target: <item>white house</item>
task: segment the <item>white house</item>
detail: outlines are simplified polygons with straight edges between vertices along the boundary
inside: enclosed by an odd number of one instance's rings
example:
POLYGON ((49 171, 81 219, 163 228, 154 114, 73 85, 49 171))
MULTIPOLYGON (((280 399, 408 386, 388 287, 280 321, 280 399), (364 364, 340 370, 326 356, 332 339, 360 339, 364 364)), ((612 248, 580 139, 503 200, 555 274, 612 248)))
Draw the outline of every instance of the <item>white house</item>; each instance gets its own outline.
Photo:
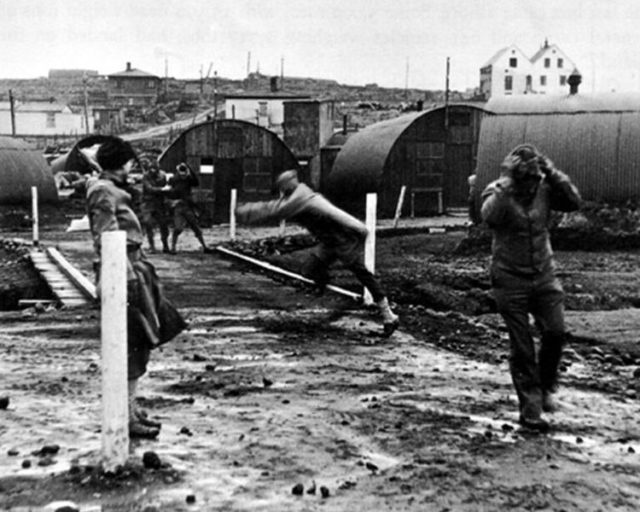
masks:
POLYGON ((284 112, 284 102, 294 100, 307 100, 311 97, 279 92, 256 95, 226 95, 225 100, 225 118, 247 121, 266 128, 272 131, 282 138, 283 134, 284 112))
POLYGON ((546 39, 542 47, 530 59, 514 44, 500 50, 486 63, 480 69, 480 91, 487 99, 492 96, 524 94, 542 94, 569 93, 569 87, 567 81, 569 76, 576 67, 575 63, 555 45, 550 45, 546 39))
MULTIPOLYGON (((14 101, 14 128, 12 124, 11 107, 9 102, 0 102, 0 135, 11 135, 15 132, 17 136, 26 135, 34 136, 47 135, 82 135, 87 133, 85 122, 85 117, 83 113, 74 113, 68 105, 47 101, 22 102, 14 101)), ((89 115, 89 132, 93 132, 93 117, 89 115)))

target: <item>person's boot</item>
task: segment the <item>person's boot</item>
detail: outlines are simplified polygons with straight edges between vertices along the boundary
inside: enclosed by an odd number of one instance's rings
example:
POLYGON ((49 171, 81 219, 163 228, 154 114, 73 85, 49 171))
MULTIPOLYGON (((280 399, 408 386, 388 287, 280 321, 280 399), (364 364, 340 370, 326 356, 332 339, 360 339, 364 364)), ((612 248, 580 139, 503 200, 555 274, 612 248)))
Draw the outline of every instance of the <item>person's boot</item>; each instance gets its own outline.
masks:
POLYGON ((399 324, 399 317, 392 311, 387 298, 385 297, 378 302, 377 305, 382 318, 383 324, 383 331, 385 336, 389 336, 398 328, 399 324))
POLYGON ((541 432, 547 432, 550 427, 549 423, 541 417, 541 404, 536 401, 527 401, 521 406, 519 422, 522 426, 530 430, 541 432))
POLYGON ((129 421, 129 438, 150 439, 154 439, 160 434, 160 428, 156 426, 152 426, 143 422, 141 418, 141 414, 138 412, 136 404, 136 397, 137 379, 130 379, 128 383, 129 421))
POLYGON ((544 391, 542 399, 542 411, 549 413, 553 413, 558 411, 560 407, 554 396, 554 391, 544 391))

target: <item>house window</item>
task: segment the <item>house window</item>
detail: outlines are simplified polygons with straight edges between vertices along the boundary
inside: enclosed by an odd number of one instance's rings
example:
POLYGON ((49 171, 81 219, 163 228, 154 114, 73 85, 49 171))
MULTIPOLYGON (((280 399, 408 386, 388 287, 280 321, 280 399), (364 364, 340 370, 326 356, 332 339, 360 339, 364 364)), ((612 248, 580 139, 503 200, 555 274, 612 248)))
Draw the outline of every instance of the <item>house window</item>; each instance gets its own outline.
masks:
POLYGON ((526 78, 526 89, 529 90, 532 88, 532 77, 531 75, 527 75, 526 78))
POLYGON ((545 58, 544 61, 544 67, 546 68, 550 68, 550 62, 551 62, 550 58, 545 58))
POLYGON ((558 58, 557 61, 557 67, 559 68, 563 68, 563 60, 562 58, 558 58))
POLYGON ((258 114, 259 116, 264 117, 268 115, 268 111, 267 106, 268 108, 268 103, 265 101, 260 101, 259 103, 258 114))
POLYGON ((513 87, 513 77, 511 76, 505 76, 505 81, 504 85, 505 91, 512 91, 513 87))
POLYGON ((567 81, 567 77, 564 75, 560 75, 559 80, 560 85, 562 86, 566 85, 567 81))
POLYGON ((148 83, 147 87, 150 89, 156 88, 155 87, 155 82, 153 80, 149 80, 151 81, 148 81, 148 83))
POLYGON ((509 59, 509 66, 512 68, 516 68, 517 66, 517 58, 513 58, 513 57, 509 59))
POLYGON ((547 82, 547 78, 546 75, 541 75, 540 78, 540 85, 542 86, 546 86, 547 82))
POLYGON ((46 127, 49 128, 55 128, 55 113, 49 111, 46 115, 46 127))

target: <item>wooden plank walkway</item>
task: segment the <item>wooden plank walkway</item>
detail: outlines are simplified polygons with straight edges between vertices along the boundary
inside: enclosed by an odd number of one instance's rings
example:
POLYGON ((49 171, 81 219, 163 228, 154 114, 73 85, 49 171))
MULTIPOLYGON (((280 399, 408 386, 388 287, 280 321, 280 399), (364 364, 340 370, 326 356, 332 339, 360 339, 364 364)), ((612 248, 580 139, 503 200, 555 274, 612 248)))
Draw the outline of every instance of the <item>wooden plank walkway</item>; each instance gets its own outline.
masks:
POLYGON ((83 274, 74 267, 54 248, 44 249, 31 249, 30 256, 35 268, 46 281, 54 295, 64 307, 81 307, 93 304, 97 299, 95 287, 83 274))

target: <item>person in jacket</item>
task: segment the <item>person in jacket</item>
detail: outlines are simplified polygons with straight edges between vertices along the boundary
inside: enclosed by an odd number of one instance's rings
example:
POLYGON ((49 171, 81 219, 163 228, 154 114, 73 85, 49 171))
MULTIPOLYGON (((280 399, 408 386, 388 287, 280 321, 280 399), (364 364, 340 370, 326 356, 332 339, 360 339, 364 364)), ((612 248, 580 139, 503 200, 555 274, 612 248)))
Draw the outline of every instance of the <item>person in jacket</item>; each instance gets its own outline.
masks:
POLYGON ((553 412, 555 405, 552 394, 557 390, 558 372, 562 352, 567 336, 564 320, 564 295, 562 287, 554 272, 555 267, 548 228, 551 210, 572 211, 579 208, 581 199, 578 191, 566 174, 555 168, 552 162, 533 145, 523 144, 513 149, 503 161, 501 177, 487 186, 482 195, 481 217, 493 231, 491 273, 493 292, 498 311, 504 319, 510 337, 510 371, 519 402, 520 422, 524 427, 540 431, 547 431, 550 425, 542 417, 542 412, 553 412), (540 334, 540 348, 537 356, 529 324, 529 312, 533 315, 540 334))
POLYGON ((329 282, 328 268, 336 260, 340 260, 370 292, 381 314, 385 336, 391 335, 399 325, 399 318, 392 310, 386 295, 376 278, 365 266, 363 262, 364 242, 368 233, 366 226, 360 221, 334 205, 320 194, 313 191, 306 185, 299 182, 296 170, 289 170, 282 173, 277 179, 276 183, 280 192, 280 198, 273 201, 249 203, 237 207, 236 215, 239 222, 250 223, 273 220, 290 220, 304 227, 319 240, 319 244, 305 265, 305 274, 311 278, 322 291, 329 282))
POLYGON ((127 175, 136 160, 135 153, 128 143, 115 136, 103 142, 96 154, 96 159, 103 171, 87 190, 87 207, 92 238, 97 258, 94 262, 96 272, 97 290, 100 290, 100 278, 101 234, 107 231, 120 230, 126 232, 127 273, 127 353, 129 404, 129 433, 131 437, 154 438, 159 434, 160 423, 150 420, 145 412, 136 406, 136 390, 138 381, 146 372, 151 350, 171 340, 186 327, 186 323, 180 314, 163 293, 154 267, 146 258, 142 250, 143 234, 142 227, 132 207, 132 199, 127 182, 127 175))
POLYGON ((192 188, 199 185, 199 181, 195 173, 186 163, 182 162, 176 168, 176 173, 169 179, 168 188, 168 197, 173 201, 173 228, 170 253, 176 254, 177 248, 177 242, 179 236, 188 225, 191 229, 200 243, 204 252, 213 252, 205 243, 202 231, 199 226, 196 211, 196 206, 192 198, 192 188))
POLYGON ((142 186, 141 218, 142 224, 146 234, 150 252, 155 252, 154 233, 154 227, 158 227, 164 254, 170 252, 169 243, 169 226, 170 222, 169 211, 169 207, 166 196, 167 179, 165 173, 158 167, 157 163, 153 162, 148 159, 141 159, 140 163, 143 171, 142 186))

